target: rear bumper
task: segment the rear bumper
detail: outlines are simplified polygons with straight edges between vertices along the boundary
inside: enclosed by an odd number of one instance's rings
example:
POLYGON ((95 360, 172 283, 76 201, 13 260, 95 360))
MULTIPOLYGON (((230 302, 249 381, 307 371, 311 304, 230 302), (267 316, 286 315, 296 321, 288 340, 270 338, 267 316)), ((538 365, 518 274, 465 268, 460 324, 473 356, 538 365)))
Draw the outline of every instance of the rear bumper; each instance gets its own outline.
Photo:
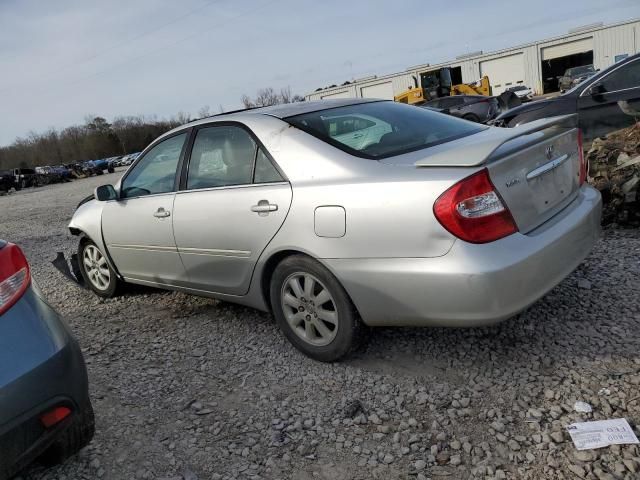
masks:
POLYGON ((80 348, 56 312, 30 288, 18 302, 0 318, 0 338, 21 343, 15 347, 9 343, 0 355, 0 362, 3 366, 3 373, 0 377, 0 478, 17 473, 40 454, 88 408, 89 402, 87 374, 80 348), (68 406, 73 413, 54 427, 46 430, 39 421, 40 415, 57 406, 68 406))
POLYGON ((588 186, 583 186, 575 200, 553 218, 537 229, 525 235, 519 233, 488 244, 478 245, 457 241, 445 256, 433 258, 342 259, 328 259, 322 260, 341 281, 354 302, 365 323, 371 326, 442 326, 455 327, 487 325, 510 317, 528 307, 559 283, 576 268, 589 253, 600 234, 601 200, 599 192, 588 186))

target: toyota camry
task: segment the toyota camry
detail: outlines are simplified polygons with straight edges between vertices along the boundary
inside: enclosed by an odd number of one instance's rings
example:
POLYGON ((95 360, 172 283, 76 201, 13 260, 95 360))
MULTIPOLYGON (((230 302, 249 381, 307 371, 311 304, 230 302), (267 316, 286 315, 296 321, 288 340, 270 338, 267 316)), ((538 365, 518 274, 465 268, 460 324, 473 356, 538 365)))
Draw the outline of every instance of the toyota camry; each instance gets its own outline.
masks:
POLYGON ((344 99, 275 106, 219 115, 191 122, 164 134, 145 149, 116 185, 102 185, 76 210, 69 227, 79 237, 78 266, 88 286, 99 296, 112 297, 127 283, 141 284, 218 298, 272 312, 280 329, 295 347, 316 360, 335 361, 350 352, 361 326, 479 326, 506 319, 528 307, 574 270, 588 254, 599 235, 601 206, 600 194, 585 182, 587 173, 575 115, 546 118, 511 129, 484 126, 433 111, 387 101, 344 99))

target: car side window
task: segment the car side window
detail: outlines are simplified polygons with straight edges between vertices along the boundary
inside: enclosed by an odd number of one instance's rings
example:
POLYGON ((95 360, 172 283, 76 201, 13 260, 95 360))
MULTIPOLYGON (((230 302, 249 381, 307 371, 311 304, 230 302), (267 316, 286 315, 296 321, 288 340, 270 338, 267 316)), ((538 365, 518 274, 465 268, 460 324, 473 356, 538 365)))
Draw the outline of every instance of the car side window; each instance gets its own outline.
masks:
POLYGON ((624 89, 640 87, 640 61, 636 60, 625 65, 619 68, 604 78, 601 82, 606 92, 611 92, 624 89))
POLYGON ((249 133, 240 127, 230 126, 215 126, 203 128, 198 130, 195 138, 189 163, 187 178, 187 189, 195 189, 247 184, 252 183, 252 171, 257 145, 249 133))
POLYGON ((257 153, 254 177, 254 183, 266 183, 279 182, 284 180, 280 174, 273 165, 262 149, 263 148, 259 148, 257 153))
POLYGON ((159 143, 147 152, 141 160, 136 164, 128 175, 123 179, 121 190, 121 198, 128 198, 153 194, 165 193, 173 191, 177 167, 183 146, 187 137, 187 131, 167 139, 159 143))

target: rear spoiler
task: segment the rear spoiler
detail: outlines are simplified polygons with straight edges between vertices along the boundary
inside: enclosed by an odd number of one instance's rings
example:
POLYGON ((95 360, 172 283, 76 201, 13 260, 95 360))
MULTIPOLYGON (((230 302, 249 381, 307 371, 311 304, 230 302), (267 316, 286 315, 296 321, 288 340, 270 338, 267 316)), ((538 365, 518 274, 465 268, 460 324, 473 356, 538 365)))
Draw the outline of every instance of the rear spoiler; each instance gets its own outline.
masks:
POLYGON ((571 114, 537 120, 514 128, 491 127, 474 135, 470 135, 459 141, 454 151, 450 148, 445 147, 433 154, 414 163, 416 167, 433 167, 437 166, 446 167, 472 167, 481 165, 486 162, 497 149, 509 141, 553 127, 570 129, 577 128, 577 114, 571 114))

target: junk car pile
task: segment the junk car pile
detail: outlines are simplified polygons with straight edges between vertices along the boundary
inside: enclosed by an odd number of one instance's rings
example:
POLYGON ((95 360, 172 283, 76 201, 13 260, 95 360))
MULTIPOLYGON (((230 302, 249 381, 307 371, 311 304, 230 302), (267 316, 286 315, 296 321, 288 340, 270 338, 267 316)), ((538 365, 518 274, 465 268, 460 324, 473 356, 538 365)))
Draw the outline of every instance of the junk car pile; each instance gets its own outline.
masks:
POLYGON ((638 188, 640 181, 640 123, 636 123, 630 127, 613 132, 602 138, 595 138, 587 154, 591 183, 601 192, 603 199, 603 224, 615 223, 640 226, 640 213, 638 193, 638 188))

